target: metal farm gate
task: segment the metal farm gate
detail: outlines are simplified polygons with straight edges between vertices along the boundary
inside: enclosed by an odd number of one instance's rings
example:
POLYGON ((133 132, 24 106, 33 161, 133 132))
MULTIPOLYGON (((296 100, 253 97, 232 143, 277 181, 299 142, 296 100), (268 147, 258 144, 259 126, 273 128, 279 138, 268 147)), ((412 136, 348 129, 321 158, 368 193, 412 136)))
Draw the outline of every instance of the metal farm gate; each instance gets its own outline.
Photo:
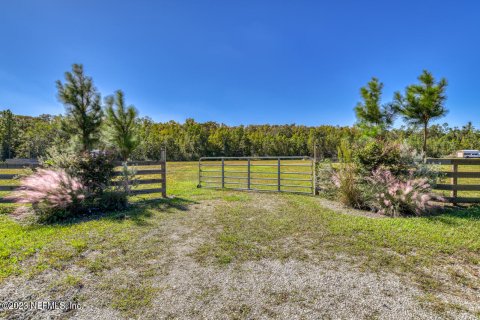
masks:
POLYGON ((199 161, 199 181, 198 188, 207 188, 265 191, 287 192, 315 194, 315 163, 313 158, 306 156, 285 156, 283 157, 202 157, 199 161))

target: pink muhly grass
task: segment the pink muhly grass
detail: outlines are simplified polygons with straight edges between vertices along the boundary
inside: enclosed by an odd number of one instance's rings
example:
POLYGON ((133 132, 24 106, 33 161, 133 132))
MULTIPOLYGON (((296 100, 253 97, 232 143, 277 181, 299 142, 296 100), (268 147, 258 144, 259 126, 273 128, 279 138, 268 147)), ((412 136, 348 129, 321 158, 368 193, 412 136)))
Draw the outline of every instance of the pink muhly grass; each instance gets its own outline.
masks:
POLYGON ((72 177, 63 170, 39 169, 33 174, 21 179, 20 188, 10 194, 7 198, 11 199, 18 203, 37 205, 42 204, 50 208, 65 209, 73 203, 84 199, 84 185, 77 179, 72 177))
POLYGON ((429 209, 431 205, 430 201, 443 201, 445 200, 441 197, 431 193, 431 187, 426 178, 414 178, 412 172, 403 180, 393 175, 389 170, 382 168, 378 168, 372 172, 372 174, 368 179, 372 185, 380 189, 376 195, 376 206, 379 213, 395 216, 403 214, 409 214, 413 213, 418 215, 429 209))

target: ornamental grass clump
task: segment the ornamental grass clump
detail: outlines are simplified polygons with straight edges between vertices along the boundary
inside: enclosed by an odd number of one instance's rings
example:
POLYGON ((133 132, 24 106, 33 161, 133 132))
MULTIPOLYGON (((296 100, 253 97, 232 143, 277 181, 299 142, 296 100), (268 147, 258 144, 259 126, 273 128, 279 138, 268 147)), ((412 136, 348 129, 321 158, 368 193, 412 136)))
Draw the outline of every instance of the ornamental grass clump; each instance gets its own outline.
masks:
POLYGON ((31 204, 33 213, 42 221, 55 221, 75 214, 82 210, 82 203, 85 198, 85 187, 78 179, 71 176, 63 170, 39 169, 34 173, 21 179, 20 188, 15 191, 7 197, 21 204, 31 204))
POLYGON ((331 181, 336 189, 336 197, 344 204, 356 208, 364 208, 364 199, 362 191, 362 186, 361 179, 358 175, 358 168, 352 160, 352 153, 350 144, 346 141, 342 141, 338 149, 338 156, 341 161, 338 170, 332 170, 331 181))
POLYGON ((434 202, 445 201, 442 197, 436 195, 432 192, 432 188, 441 176, 438 167, 425 164, 415 151, 401 143, 386 143, 382 141, 374 141, 363 146, 359 145, 353 147, 343 140, 338 149, 340 163, 336 166, 329 169, 319 169, 317 177, 323 194, 348 206, 361 209, 368 209, 388 216, 417 215, 425 214, 434 207, 434 202))
POLYGON ((412 171, 402 179, 396 176, 390 171, 384 168, 378 168, 372 172, 371 176, 367 177, 367 180, 376 191, 372 201, 372 207, 382 214, 391 216, 412 215, 420 215, 431 209, 432 201, 443 201, 443 198, 432 193, 430 185, 427 178, 415 178, 412 171))

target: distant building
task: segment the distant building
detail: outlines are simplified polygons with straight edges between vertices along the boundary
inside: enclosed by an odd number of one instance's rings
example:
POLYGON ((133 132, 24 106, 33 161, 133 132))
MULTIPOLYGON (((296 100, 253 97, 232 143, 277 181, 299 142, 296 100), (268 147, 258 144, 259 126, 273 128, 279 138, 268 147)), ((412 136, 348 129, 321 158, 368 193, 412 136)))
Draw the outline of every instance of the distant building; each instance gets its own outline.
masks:
POLYGON ((459 150, 457 153, 457 157, 462 158, 480 158, 480 151, 478 150, 459 150))

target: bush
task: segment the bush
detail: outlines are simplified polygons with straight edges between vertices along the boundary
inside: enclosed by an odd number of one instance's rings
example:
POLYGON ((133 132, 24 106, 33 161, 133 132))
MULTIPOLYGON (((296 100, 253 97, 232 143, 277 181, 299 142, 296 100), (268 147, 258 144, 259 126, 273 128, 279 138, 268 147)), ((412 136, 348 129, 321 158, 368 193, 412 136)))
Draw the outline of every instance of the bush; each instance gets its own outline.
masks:
POLYGON ((406 145, 395 143, 387 143, 383 141, 368 142, 362 147, 350 147, 345 141, 340 145, 338 153, 341 161, 337 168, 331 166, 329 170, 320 171, 318 175, 319 181, 324 187, 324 194, 332 197, 351 207, 375 210, 383 214, 393 216, 419 214, 424 213, 430 209, 432 201, 442 201, 443 199, 432 193, 432 187, 440 176, 438 168, 424 163, 420 155, 406 145))
POLYGON ((101 210, 110 211, 118 211, 126 209, 128 206, 128 194, 122 190, 123 191, 119 191, 114 190, 112 191, 108 191, 104 192, 101 196, 96 199, 95 203, 95 207, 101 210))
POLYGON ((21 179, 20 188, 6 197, 18 203, 27 204, 31 204, 34 213, 38 216, 39 220, 48 222, 59 220, 78 213, 83 210, 83 202, 85 198, 85 188, 79 179, 73 177, 63 170, 40 169, 31 175, 21 179))
POLYGON ((383 168, 379 168, 372 172, 371 176, 367 178, 372 188, 376 190, 375 196, 372 200, 372 207, 381 213, 391 216, 410 215, 414 214, 419 215, 426 212, 431 206, 431 201, 444 201, 441 197, 433 194, 427 178, 415 178, 412 172, 402 180, 402 179, 393 175, 391 171, 383 168))
POLYGON ((387 167, 398 166, 400 159, 400 151, 397 145, 379 140, 375 140, 366 143, 363 147, 358 145, 355 149, 354 160, 358 164, 360 169, 362 169, 367 172, 371 172, 375 170, 381 166, 387 167))
POLYGON ((396 175, 405 174, 411 169, 415 167, 420 163, 423 163, 421 156, 412 148, 405 144, 394 142, 389 142, 382 140, 369 141, 364 145, 356 146, 354 159, 364 174, 368 174, 381 167, 386 168, 396 175))
POLYGON ((67 148, 63 148, 57 145, 54 145, 47 150, 47 155, 39 159, 40 164, 44 167, 49 168, 60 168, 65 170, 70 174, 72 166, 78 159, 79 155, 72 150, 67 148))
POLYGON ((136 176, 137 171, 133 168, 129 167, 125 161, 122 165, 122 169, 120 172, 119 179, 118 177, 117 191, 123 191, 126 195, 130 195, 131 193, 131 189, 137 185, 138 185, 138 180, 136 176))
POLYGON ((352 160, 352 153, 350 144, 346 141, 342 141, 338 149, 338 156, 341 162, 338 168, 331 167, 326 173, 330 180, 326 184, 326 191, 334 194, 335 198, 339 199, 344 204, 356 208, 363 208, 365 203, 364 194, 362 191, 362 182, 358 175, 358 169, 356 164, 352 160))
POLYGON ((112 180, 115 175, 114 168, 115 168, 113 155, 101 153, 86 152, 77 157, 69 169, 72 175, 77 176, 87 189, 89 198, 93 198, 101 196, 112 184, 112 180))
POLYGON ((55 151, 51 151, 47 159, 42 161, 42 164, 47 167, 63 169, 72 176, 78 178, 86 188, 86 195, 88 200, 92 200, 97 197, 101 196, 103 192, 107 190, 111 185, 112 179, 115 175, 114 168, 115 168, 113 155, 107 153, 91 152, 85 152, 80 154, 70 153, 63 154, 55 151))
POLYGON ((60 168, 78 179, 85 187, 85 197, 84 204, 90 211, 95 210, 109 211, 122 210, 128 206, 128 196, 130 192, 131 184, 135 182, 135 171, 124 165, 119 178, 114 183, 115 173, 114 154, 99 152, 87 152, 79 154, 66 152, 65 154, 52 149, 47 159, 42 160, 42 165, 54 168, 60 168))
POLYGON ((112 211, 117 211, 126 209, 128 206, 128 197, 131 193, 131 188, 137 184, 136 174, 136 170, 129 168, 126 163, 122 163, 122 169, 119 173, 118 179, 115 180, 115 183, 110 182, 110 186, 106 189, 96 198, 94 203, 95 207, 101 210, 112 211))

